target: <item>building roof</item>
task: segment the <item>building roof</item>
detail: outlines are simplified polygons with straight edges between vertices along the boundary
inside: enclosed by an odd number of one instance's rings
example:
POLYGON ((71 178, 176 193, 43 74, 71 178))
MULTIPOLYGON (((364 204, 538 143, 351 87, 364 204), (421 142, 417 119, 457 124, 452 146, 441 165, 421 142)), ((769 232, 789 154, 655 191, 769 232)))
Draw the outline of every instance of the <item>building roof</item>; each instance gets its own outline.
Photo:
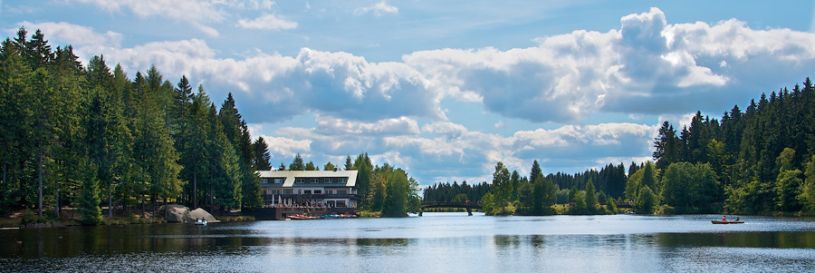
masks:
POLYGON ((282 187, 293 187, 296 177, 307 178, 330 177, 347 177, 346 187, 355 187, 357 176, 357 170, 333 171, 285 171, 270 170, 266 171, 258 171, 260 178, 285 178, 282 187))

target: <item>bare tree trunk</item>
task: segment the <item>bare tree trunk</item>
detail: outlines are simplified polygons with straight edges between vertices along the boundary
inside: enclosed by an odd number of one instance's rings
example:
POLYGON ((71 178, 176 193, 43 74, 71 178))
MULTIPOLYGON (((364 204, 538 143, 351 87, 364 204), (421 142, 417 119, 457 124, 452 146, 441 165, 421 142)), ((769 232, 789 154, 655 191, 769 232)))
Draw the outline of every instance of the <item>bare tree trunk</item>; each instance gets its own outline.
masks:
POLYGON ((43 217, 43 164, 43 156, 41 151, 38 156, 37 164, 38 174, 38 215, 39 217, 43 217))
POLYGON ((108 213, 108 217, 111 218, 113 217, 113 212, 112 197, 114 193, 113 191, 113 187, 112 183, 109 183, 108 205, 108 209, 109 209, 108 213))
POLYGON ((197 191, 197 173, 194 172, 193 177, 193 184, 192 197, 193 209, 198 208, 197 191))
POLYGON ((58 179, 57 180, 55 183, 56 187, 55 201, 55 215, 58 220, 60 217, 60 189, 58 179))
POLYGON ((6 161, 4 161, 3 164, 3 171, 2 184, 0 184, 0 200, 4 200, 6 197, 6 186, 8 182, 7 177, 8 179, 8 165, 6 161))

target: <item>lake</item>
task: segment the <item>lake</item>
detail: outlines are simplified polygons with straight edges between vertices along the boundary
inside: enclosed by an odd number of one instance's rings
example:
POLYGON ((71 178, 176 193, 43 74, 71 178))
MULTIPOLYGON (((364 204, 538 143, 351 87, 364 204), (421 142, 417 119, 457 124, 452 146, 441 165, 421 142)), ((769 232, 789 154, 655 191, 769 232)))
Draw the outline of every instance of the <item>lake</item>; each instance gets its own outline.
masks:
POLYGON ((742 217, 743 225, 711 225, 710 220, 721 218, 717 215, 672 216, 668 217, 623 215, 595 216, 504 217, 468 216, 464 213, 425 213, 423 217, 395 219, 357 219, 302 221, 264 221, 245 223, 210 224, 206 227, 180 224, 140 225, 29 230, 0 230, 0 271, 219 271, 302 272, 529 272, 537 271, 640 272, 789 272, 815 271, 815 220, 794 218, 742 217))

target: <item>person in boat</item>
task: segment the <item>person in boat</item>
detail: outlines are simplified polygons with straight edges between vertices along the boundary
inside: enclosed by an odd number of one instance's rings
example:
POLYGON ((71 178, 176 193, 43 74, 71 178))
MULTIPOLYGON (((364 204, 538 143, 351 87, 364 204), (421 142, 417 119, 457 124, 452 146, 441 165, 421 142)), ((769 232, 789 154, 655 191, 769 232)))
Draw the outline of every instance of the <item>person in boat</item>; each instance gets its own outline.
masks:
POLYGON ((738 222, 739 221, 739 217, 736 217, 735 221, 738 222))
POLYGON ((723 214, 721 222, 722 221, 723 222, 727 222, 726 216, 724 215, 723 214))

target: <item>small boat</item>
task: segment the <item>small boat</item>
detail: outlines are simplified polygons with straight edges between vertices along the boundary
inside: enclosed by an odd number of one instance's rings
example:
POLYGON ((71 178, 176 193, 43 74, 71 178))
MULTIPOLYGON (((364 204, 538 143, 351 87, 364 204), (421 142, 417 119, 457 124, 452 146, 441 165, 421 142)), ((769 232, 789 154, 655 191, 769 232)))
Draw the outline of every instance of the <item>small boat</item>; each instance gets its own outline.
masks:
POLYGON ((197 219, 194 223, 194 225, 202 226, 206 226, 208 224, 207 220, 199 218, 200 219, 197 219))
POLYGON ((340 215, 336 214, 325 214, 320 216, 321 219, 336 219, 340 218, 340 215))
POLYGON ((340 218, 357 218, 357 215, 351 214, 341 214, 337 216, 340 218))
POLYGON ((712 220, 712 224, 744 224, 744 221, 728 221, 712 220))

